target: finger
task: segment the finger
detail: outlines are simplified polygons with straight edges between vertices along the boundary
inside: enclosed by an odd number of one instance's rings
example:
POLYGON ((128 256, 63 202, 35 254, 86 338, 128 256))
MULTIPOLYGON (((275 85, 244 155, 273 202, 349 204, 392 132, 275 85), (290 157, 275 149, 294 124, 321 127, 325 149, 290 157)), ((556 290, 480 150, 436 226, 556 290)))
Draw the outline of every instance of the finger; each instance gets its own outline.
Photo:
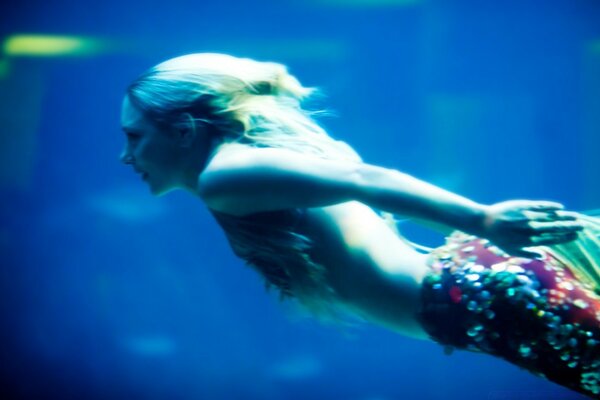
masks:
POLYGON ((562 221, 572 221, 577 220, 579 215, 574 212, 552 211, 545 211, 545 212, 525 210, 523 212, 530 220, 543 222, 562 221))
POLYGON ((557 220, 576 220, 582 215, 578 213, 570 211, 557 211, 553 214, 556 216, 557 220))
POLYGON ((533 236, 534 240, 553 240, 557 242, 563 242, 573 240, 579 237, 577 232, 557 232, 555 233, 544 233, 537 236, 533 236))
POLYGON ((527 207, 527 209, 534 211, 552 211, 563 210, 564 206, 561 204, 556 202, 544 201, 534 201, 536 202, 531 202, 527 207))
POLYGON ((550 211, 542 212, 526 210, 522 212, 530 221, 543 222, 566 221, 571 221, 576 220, 576 217, 569 215, 559 215, 555 213, 550 211))
POLYGON ((535 236, 531 238, 532 244, 538 246, 545 246, 570 242, 574 240, 578 239, 578 235, 575 233, 567 233, 569 234, 557 235, 551 235, 535 236))
POLYGON ((556 221, 550 222, 530 221, 529 226, 532 230, 538 234, 547 233, 562 233, 577 232, 583 230, 584 226, 578 221, 556 221))

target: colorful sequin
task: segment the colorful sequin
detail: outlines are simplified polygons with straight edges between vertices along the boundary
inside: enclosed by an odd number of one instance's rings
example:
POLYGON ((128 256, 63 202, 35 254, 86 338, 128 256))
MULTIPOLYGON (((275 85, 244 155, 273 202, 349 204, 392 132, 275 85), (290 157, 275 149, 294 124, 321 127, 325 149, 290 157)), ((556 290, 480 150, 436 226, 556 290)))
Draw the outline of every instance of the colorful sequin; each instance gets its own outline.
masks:
POLYGON ((488 241, 456 231, 447 240, 447 244, 432 251, 429 261, 430 270, 423 282, 422 305, 419 318, 431 338, 444 346, 448 354, 455 348, 495 355, 530 371, 535 374, 594 398, 600 398, 600 297, 589 287, 578 281, 564 265, 547 253, 541 254, 539 259, 512 257, 488 241))

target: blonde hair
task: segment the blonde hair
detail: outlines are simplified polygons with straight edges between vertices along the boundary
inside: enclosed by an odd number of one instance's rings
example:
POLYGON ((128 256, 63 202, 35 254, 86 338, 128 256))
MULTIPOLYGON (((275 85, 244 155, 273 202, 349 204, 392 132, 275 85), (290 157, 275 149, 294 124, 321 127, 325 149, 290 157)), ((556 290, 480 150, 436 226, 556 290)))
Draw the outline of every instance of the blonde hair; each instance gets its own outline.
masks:
POLYGON ((229 142, 238 142, 257 147, 279 147, 311 154, 330 159, 344 159, 360 161, 358 154, 344 142, 332 139, 311 117, 316 113, 303 109, 302 104, 316 94, 316 89, 302 86, 296 78, 289 73, 284 65, 271 62, 263 62, 223 54, 207 53, 197 53, 174 58, 157 65, 149 70, 130 85, 127 92, 131 101, 153 121, 164 126, 176 124, 190 117, 197 123, 210 125, 220 141, 229 142))

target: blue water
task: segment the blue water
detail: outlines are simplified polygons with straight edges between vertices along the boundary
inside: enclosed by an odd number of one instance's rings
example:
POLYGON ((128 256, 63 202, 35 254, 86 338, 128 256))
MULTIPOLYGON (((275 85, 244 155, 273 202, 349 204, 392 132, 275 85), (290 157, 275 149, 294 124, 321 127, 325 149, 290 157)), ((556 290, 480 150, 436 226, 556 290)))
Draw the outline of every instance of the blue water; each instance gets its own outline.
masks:
MULTIPOLYGON (((3 7, 0 29, 3 39, 18 33, 78 35, 105 40, 111 45, 93 55, 64 57, 7 57, 9 70, 0 80, 0 248, 2 252, 0 287, 0 362, 2 398, 127 399, 323 399, 374 400, 409 399, 579 399, 583 397, 488 356, 459 352, 447 357, 438 345, 402 337, 371 325, 348 330, 320 324, 279 303, 275 293, 266 293, 258 276, 233 256, 225 239, 203 205, 183 192, 154 199, 138 176, 117 161, 123 139, 119 124, 120 103, 125 86, 145 69, 165 59, 190 52, 215 51, 285 63, 303 83, 321 87, 327 96, 323 104, 338 115, 322 121, 334 137, 350 142, 368 162, 396 168, 484 203, 516 198, 556 200, 577 211, 600 207, 600 36, 600 5, 597 1, 497 2, 422 0, 329 0, 185 1, 109 2, 32 2, 3 7)), ((403 229, 410 238, 430 245, 442 243, 440 236, 408 224, 403 229)))

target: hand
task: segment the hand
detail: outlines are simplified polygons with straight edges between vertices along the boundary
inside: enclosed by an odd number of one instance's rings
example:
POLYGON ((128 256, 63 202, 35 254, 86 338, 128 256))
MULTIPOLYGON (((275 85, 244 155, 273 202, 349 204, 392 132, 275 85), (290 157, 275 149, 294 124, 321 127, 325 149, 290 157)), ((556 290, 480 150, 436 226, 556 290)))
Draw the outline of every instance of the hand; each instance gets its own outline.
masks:
POLYGON ((494 204, 486 208, 486 213, 483 236, 500 248, 511 255, 532 258, 536 258, 539 254, 523 249, 523 247, 550 245, 564 243, 577 239, 577 232, 583 229, 583 225, 577 218, 578 213, 563 211, 564 207, 559 203, 544 201, 512 200, 494 204))

